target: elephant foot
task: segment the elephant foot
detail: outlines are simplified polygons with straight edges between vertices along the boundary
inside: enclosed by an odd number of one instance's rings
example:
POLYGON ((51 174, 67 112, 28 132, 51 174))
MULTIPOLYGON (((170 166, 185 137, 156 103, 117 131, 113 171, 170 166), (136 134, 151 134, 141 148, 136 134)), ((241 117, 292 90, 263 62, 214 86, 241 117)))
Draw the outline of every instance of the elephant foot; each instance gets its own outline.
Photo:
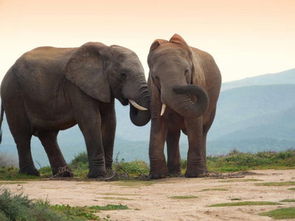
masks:
POLYGON ((90 169, 90 170, 87 176, 89 178, 104 178, 107 174, 106 170, 105 168, 101 169, 102 168, 98 169, 90 169))
POLYGON ((33 166, 28 167, 20 168, 19 173, 22 174, 30 175, 35 176, 40 176, 40 174, 38 170, 33 166))
POLYGON ((73 174, 71 170, 68 166, 63 166, 65 167, 60 167, 56 169, 53 169, 53 176, 56 177, 73 177, 73 174))
POLYGON ((201 169, 196 170, 188 169, 187 170, 185 174, 185 177, 189 178, 193 178, 202 177, 208 176, 208 173, 206 169, 200 170, 201 169))
POLYGON ((150 178, 153 179, 158 179, 167 177, 168 173, 168 168, 165 162, 165 159, 164 161, 152 162, 151 161, 150 178))
POLYGON ((164 178, 168 176, 168 170, 167 168, 163 168, 160 170, 156 170, 150 171, 150 178, 153 179, 157 179, 164 178))

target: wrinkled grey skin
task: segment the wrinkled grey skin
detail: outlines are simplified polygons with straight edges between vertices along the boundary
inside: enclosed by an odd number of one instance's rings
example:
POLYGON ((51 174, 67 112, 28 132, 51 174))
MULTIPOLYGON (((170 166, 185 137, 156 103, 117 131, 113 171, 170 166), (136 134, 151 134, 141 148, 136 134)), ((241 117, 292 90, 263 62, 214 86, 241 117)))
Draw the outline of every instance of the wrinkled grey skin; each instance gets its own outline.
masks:
POLYGON ((149 150, 150 164, 150 174, 151 178, 161 178, 170 175, 180 175, 180 169, 179 139, 181 129, 188 137, 189 148, 188 148, 186 177, 196 177, 201 176, 207 173, 206 162, 206 141, 207 133, 214 119, 216 109, 216 105, 220 90, 221 84, 221 76, 218 68, 211 55, 198 49, 188 46, 181 36, 175 34, 169 41, 163 40, 155 40, 151 46, 148 58, 150 73, 148 82, 151 93, 151 129, 149 150), (168 161, 166 165, 164 153, 164 144, 166 140, 167 146, 167 151, 168 161), (161 116, 162 104, 167 105, 166 112, 161 116))
MULTIPOLYGON (((4 108, 10 129, 16 143, 18 152, 20 173, 39 175, 33 163, 30 145, 31 136, 35 135, 39 138, 45 149, 50 162, 53 174, 60 176, 72 176, 71 170, 67 169, 63 173, 59 169, 68 167, 58 146, 56 137, 59 131, 69 128, 77 124, 82 132, 86 143, 89 162, 89 172, 88 177, 94 178, 106 175, 106 171, 111 169, 116 122, 114 106, 114 98, 116 98, 124 105, 129 104, 128 99, 132 99, 141 106, 148 108, 150 99, 143 68, 136 54, 129 49, 118 46, 107 46, 101 43, 89 42, 78 48, 64 48, 40 47, 26 53, 17 60, 4 77, 1 87, 2 113, 4 108)), ((145 125, 150 119, 150 111, 139 111, 130 105, 130 119, 137 126, 145 125)))

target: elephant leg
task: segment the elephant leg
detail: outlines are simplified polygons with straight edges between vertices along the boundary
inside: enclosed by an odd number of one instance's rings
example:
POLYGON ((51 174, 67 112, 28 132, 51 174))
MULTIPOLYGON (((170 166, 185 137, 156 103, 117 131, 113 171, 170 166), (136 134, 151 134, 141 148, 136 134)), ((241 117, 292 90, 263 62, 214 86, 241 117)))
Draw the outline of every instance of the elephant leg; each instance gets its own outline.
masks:
POLYGON ((111 104, 107 104, 106 103, 107 107, 102 107, 103 111, 101 111, 102 119, 102 137, 104 150, 106 167, 107 171, 112 169, 113 157, 114 140, 115 136, 116 124, 116 118, 114 106, 114 105, 113 101, 111 104))
MULTIPOLYGON (((78 124, 83 134, 86 143, 89 165, 89 171, 88 176, 89 178, 93 178, 102 177, 106 175, 105 161, 102 137, 101 126, 101 118, 99 113, 98 112, 94 119, 85 120, 78 122, 78 124)), ((90 116, 92 116, 91 113, 90 116)))
POLYGON ((204 161, 207 166, 207 160, 206 156, 207 156, 206 152, 207 148, 206 146, 207 142, 207 135, 210 128, 214 120, 216 112, 216 107, 215 107, 212 112, 211 112, 209 116, 209 120, 208 120, 204 123, 203 130, 203 134, 204 138, 203 136, 204 148, 204 161))
POLYGON ((167 145, 168 167, 169 175, 173 176, 177 176, 181 174, 180 165, 180 157, 179 146, 180 130, 176 129, 171 129, 169 128, 166 139, 167 145))
POLYGON ((203 176, 207 173, 206 160, 205 141, 205 137, 203 133, 203 131, 202 118, 198 118, 194 119, 186 120, 185 122, 187 130, 188 139, 189 147, 187 159, 187 168, 185 176, 188 177, 198 177, 203 176))
POLYGON ((14 135, 14 137, 16 144, 18 152, 19 160, 19 172, 22 174, 26 174, 35 176, 39 176, 40 175, 38 170, 35 168, 32 157, 30 142, 31 140, 31 135, 30 135, 26 134, 28 135, 24 135, 18 136, 19 135, 14 135))
POLYGON ((57 142, 57 137, 58 131, 43 131, 38 133, 38 136, 47 154, 52 170, 53 175, 60 177, 72 177, 73 175, 71 171, 68 167, 61 152, 57 142))
POLYGON ((33 162, 31 150, 31 136, 32 138, 31 125, 29 120, 27 117, 23 103, 20 96, 15 96, 15 93, 14 96, 9 98, 9 102, 3 104, 5 111, 9 127, 16 144, 18 153, 19 161, 19 173, 25 174, 39 176, 39 172, 35 167, 33 162))
POLYGON ((167 127, 163 119, 161 118, 154 118, 156 119, 152 119, 151 125, 150 142, 149 147, 150 169, 150 177, 154 179, 166 177, 168 173, 168 169, 166 164, 164 152, 164 146, 165 140, 167 133, 167 127))

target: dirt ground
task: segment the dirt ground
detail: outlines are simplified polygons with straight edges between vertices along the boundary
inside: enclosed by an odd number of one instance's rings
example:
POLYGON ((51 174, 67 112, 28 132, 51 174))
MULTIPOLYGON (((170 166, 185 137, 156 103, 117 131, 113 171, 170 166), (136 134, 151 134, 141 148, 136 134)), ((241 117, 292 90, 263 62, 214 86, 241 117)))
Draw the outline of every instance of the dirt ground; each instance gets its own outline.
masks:
POLYGON ((207 221, 214 220, 256 220, 272 220, 271 218, 258 215, 259 213, 277 208, 295 206, 295 203, 282 203, 282 205, 268 206, 250 206, 228 207, 207 207, 211 204, 244 201, 267 201, 278 202, 285 199, 295 199, 295 191, 289 190, 288 189, 295 186, 257 186, 256 183, 271 182, 295 181, 295 170, 257 170, 240 178, 216 177, 212 177, 189 179, 181 177, 179 178, 170 178, 153 181, 141 181, 137 182, 115 181, 110 182, 100 181, 68 181, 62 180, 32 181, 21 183, 10 183, 0 182, 0 184, 14 192, 23 192, 33 199, 46 199, 52 204, 68 204, 72 206, 86 206, 114 204, 121 204, 129 206, 129 210, 104 211, 97 213, 101 218, 109 216, 111 220, 176 220, 180 221, 197 220, 203 220, 207 221))

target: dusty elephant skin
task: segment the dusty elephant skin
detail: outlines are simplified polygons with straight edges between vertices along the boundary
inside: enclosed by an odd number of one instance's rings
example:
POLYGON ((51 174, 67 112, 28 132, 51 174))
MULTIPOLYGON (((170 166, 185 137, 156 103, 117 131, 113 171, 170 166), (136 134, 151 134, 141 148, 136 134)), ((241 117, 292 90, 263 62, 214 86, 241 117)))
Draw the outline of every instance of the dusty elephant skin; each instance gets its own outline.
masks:
POLYGON ((169 41, 163 40, 155 40, 151 46, 148 58, 150 73, 148 83, 151 93, 151 129, 149 150, 150 162, 150 174, 152 178, 161 178, 169 175, 178 175, 180 171, 179 139, 181 130, 188 136, 189 150, 188 148, 186 177, 196 177, 201 176, 207 172, 206 163, 206 139, 207 133, 214 119, 217 100, 220 92, 221 82, 221 76, 218 68, 212 56, 205 52, 189 46, 180 35, 175 34, 169 41), (167 149, 168 163, 165 162, 164 149, 165 140, 167 143, 167 149))
POLYGON ((33 163, 30 145, 32 135, 37 136, 42 143, 48 156, 53 173, 62 176, 73 176, 69 170, 60 173, 60 169, 68 167, 57 144, 57 136, 58 132, 78 124, 83 134, 87 148, 89 163, 89 177, 94 178, 106 175, 106 170, 111 169, 116 122, 114 106, 114 98, 118 99, 124 106, 130 102, 130 119, 137 126, 145 125, 150 120, 150 113, 148 109, 150 97, 148 91, 143 68, 136 54, 129 49, 115 45, 107 46, 101 43, 89 42, 78 48, 63 48, 43 47, 37 48, 22 55, 10 69, 3 79, 1 87, 2 108, 1 121, 3 117, 3 111, 5 111, 10 129, 16 143, 19 157, 19 167, 21 173, 39 175, 33 163))

